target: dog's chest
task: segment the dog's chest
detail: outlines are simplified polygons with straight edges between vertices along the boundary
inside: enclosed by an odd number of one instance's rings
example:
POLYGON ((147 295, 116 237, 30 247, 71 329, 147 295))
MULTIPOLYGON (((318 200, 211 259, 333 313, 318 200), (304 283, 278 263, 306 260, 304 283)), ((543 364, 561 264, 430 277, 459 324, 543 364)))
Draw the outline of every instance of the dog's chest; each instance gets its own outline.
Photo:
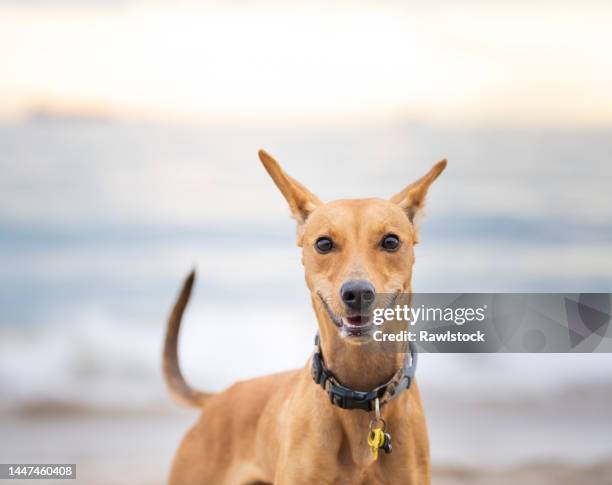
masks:
POLYGON ((335 480, 331 483, 341 484, 362 485, 371 485, 390 484, 397 483, 397 481, 392 479, 384 470, 380 463, 370 463, 361 465, 359 465, 348 468, 341 466, 337 467, 335 480))

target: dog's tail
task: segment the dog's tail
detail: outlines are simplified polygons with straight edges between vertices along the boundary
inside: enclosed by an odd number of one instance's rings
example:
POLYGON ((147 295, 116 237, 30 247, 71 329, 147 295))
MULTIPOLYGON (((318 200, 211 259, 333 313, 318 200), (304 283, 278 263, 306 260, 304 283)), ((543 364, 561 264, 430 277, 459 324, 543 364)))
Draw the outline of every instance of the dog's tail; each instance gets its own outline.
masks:
POLYGON ((172 397, 179 403, 190 406, 201 407, 210 394, 204 393, 193 389, 186 381, 181 373, 178 358, 178 337, 182 316, 190 297, 195 277, 195 269, 188 276, 185 281, 169 318, 165 339, 163 354, 163 371, 166 384, 172 397))

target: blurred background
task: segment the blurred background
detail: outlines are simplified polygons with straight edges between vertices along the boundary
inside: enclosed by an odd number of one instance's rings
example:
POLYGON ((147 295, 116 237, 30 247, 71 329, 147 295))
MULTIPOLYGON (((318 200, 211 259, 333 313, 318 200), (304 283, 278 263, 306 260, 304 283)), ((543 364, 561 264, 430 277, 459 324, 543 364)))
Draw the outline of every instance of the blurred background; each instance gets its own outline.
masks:
MULTIPOLYGON (((198 414, 170 403, 161 378, 160 358, 165 319, 184 275, 196 266, 199 279, 182 329, 180 353, 185 374, 196 387, 217 391, 240 379, 305 365, 316 328, 304 282, 294 227, 284 201, 256 158, 263 147, 322 199, 392 195, 446 156, 450 166, 430 191, 412 283, 416 292, 547 292, 612 291, 612 57, 611 4, 602 0, 514 2, 310 2, 1 0, 0 5, 0 430, 0 462, 77 462, 79 483, 164 483, 177 442, 198 414)), ((612 483, 612 358, 601 355, 422 355, 419 380, 429 421, 435 483, 612 483)))

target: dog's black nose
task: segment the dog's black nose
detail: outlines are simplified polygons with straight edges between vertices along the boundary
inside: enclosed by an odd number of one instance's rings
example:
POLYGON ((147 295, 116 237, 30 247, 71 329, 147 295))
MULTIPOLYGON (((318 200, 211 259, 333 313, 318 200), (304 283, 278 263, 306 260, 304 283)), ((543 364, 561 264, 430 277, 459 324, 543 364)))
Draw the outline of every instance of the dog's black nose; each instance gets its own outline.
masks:
POLYGON ((357 311, 367 310, 373 303, 375 298, 375 290, 373 285, 369 282, 365 280, 350 280, 343 284, 340 290, 340 296, 345 305, 352 310, 357 311))

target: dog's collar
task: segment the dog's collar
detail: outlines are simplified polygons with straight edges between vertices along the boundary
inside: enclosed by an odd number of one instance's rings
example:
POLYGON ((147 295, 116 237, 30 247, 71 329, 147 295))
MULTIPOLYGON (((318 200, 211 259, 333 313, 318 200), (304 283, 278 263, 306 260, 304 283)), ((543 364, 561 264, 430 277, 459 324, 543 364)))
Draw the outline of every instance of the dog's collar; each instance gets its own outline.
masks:
POLYGON ((417 354, 414 342, 409 343, 409 351, 406 356, 403 367, 397 371, 391 380, 371 391, 356 391, 342 385, 325 365, 320 345, 320 338, 318 332, 315 338, 315 350, 313 354, 311 371, 314 382, 320 385, 328 394, 332 404, 343 409, 360 409, 368 412, 375 409, 375 401, 378 397, 381 407, 398 396, 405 390, 409 389, 415 374, 417 363, 417 354))

